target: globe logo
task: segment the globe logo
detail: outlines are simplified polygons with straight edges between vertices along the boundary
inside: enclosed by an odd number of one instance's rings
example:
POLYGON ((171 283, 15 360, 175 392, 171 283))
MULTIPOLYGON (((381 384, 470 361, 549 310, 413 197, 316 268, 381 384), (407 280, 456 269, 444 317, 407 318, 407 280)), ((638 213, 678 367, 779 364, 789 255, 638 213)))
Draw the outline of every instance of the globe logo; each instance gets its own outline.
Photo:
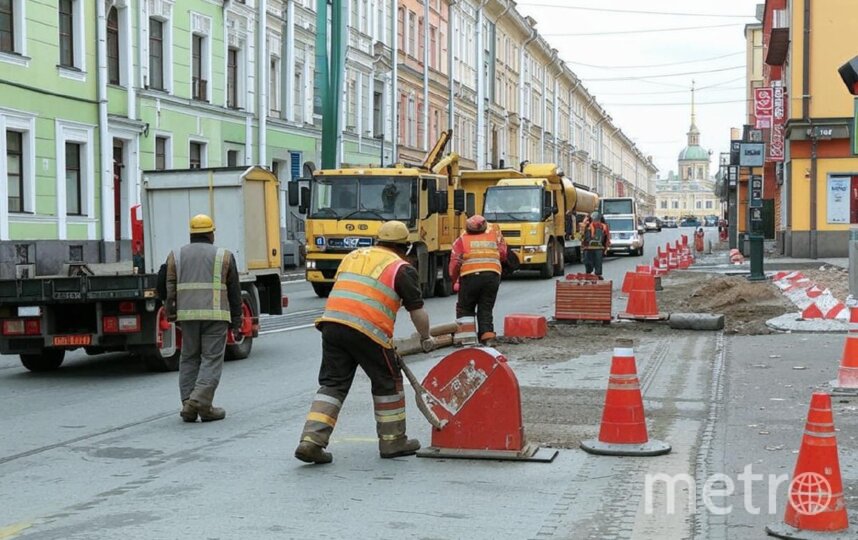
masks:
POLYGON ((790 484, 789 493, 789 503, 799 514, 809 516, 817 515, 827 510, 832 499, 831 485, 827 478, 817 472, 805 472, 795 477, 790 484))

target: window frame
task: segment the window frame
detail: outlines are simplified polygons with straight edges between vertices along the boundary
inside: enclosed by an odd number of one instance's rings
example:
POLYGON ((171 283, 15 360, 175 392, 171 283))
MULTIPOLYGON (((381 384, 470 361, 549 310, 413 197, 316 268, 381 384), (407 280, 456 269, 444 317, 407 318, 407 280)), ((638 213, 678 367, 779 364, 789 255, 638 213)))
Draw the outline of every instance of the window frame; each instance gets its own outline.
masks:
POLYGON ((236 110, 241 108, 239 88, 241 49, 237 47, 228 47, 227 51, 226 66, 226 83, 225 87, 226 101, 227 108, 236 110), (235 58, 235 63, 230 65, 231 56, 234 54, 235 58), (230 77, 234 79, 230 87, 230 77))
POLYGON ((19 3, 14 0, 9 0, 8 18, 10 25, 8 29, 0 29, 0 53, 9 54, 20 54, 17 50, 17 34, 19 30, 16 18, 17 11, 19 11, 19 3), (8 36, 9 49, 3 48, 3 41, 2 36, 5 32, 8 36))
POLYGON ((196 139, 189 139, 188 148, 188 169, 195 169, 206 168, 208 159, 207 146, 207 141, 196 139), (198 166, 194 168, 192 160, 192 150, 195 146, 199 149, 198 166))
POLYGON ((208 36, 197 33, 191 33, 191 98, 197 101, 208 102, 208 98, 207 55, 207 42, 208 36))
POLYGON ((66 216, 85 216, 84 197, 82 181, 83 162, 82 155, 85 145, 77 141, 66 140, 64 143, 64 169, 63 167, 66 189, 66 216), (76 171, 77 197, 77 212, 71 212, 69 208, 69 171, 76 171), (77 168, 70 168, 69 161, 69 149, 70 145, 76 147, 77 153, 77 168))
POLYGON ((281 58, 277 55, 273 54, 269 56, 268 68, 269 70, 268 92, 269 110, 269 116, 276 118, 280 118, 282 114, 281 85, 281 58))
POLYGON ((120 42, 122 35, 121 23, 120 19, 119 10, 116 6, 111 6, 108 12, 106 20, 107 37, 106 41, 107 53, 107 58, 108 84, 117 85, 121 85, 122 81, 122 58, 120 42), (113 22, 111 15, 115 16, 113 22), (111 26, 114 21, 116 26, 111 26))
POLYGON ((164 31, 165 21, 156 17, 149 17, 148 48, 148 69, 147 86, 151 89, 163 91, 168 91, 166 70, 167 62, 165 51, 165 33, 164 31), (153 61, 155 57, 153 53, 154 43, 158 43, 159 56, 158 57, 158 62, 153 61), (160 80, 158 85, 155 84, 153 75, 156 71, 154 66, 158 66, 157 72, 159 73, 160 80), (159 29, 159 35, 155 38, 154 28, 153 24, 157 24, 159 29))
POLYGON ((156 170, 168 170, 172 168, 172 137, 166 134, 156 134, 155 139, 153 168, 156 170), (159 161, 159 150, 158 146, 160 141, 163 141, 164 145, 163 160, 163 168, 159 168, 158 159, 159 161))
POLYGON ((59 66, 65 68, 76 69, 75 60, 75 23, 74 8, 75 0, 58 0, 58 15, 59 19, 57 28, 59 39, 59 66), (68 19, 68 31, 64 33, 64 17, 68 19), (67 36, 68 43, 66 45, 67 49, 64 50, 64 36, 67 36), (68 6, 68 11, 63 11, 65 6, 68 6))
POLYGON ((4 147, 5 161, 6 191, 7 206, 6 207, 8 213, 26 213, 27 202, 26 177, 27 170, 26 155, 26 133, 19 130, 6 128, 3 133, 5 148, 4 147), (16 209, 12 209, 11 202, 11 192, 10 187, 12 184, 11 180, 13 175, 9 167, 9 159, 10 155, 17 155, 18 159, 18 167, 17 180, 19 207, 16 209), (9 148, 9 135, 15 133, 18 137, 18 151, 13 154, 9 148))

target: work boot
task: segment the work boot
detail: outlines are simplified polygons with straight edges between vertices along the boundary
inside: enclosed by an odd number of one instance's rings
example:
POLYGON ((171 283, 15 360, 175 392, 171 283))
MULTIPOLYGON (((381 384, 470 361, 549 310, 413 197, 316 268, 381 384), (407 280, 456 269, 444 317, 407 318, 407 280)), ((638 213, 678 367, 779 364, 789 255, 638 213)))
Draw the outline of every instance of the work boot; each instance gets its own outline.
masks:
POLYGON ((484 345, 489 347, 493 347, 496 343, 496 339, 497 337, 496 333, 492 332, 484 332, 480 337, 480 342, 484 345))
POLYGON ((199 416, 201 421, 204 422, 216 421, 224 419, 226 415, 225 409, 212 406, 211 405, 205 406, 194 400, 188 400, 188 405, 194 409, 199 416))
POLYGON ((198 416, 197 409, 190 404, 189 400, 185 400, 181 403, 183 405, 181 410, 180 415, 184 422, 192 423, 196 422, 198 416))
POLYGON ((295 451, 294 456, 298 459, 306 463, 323 464, 332 463, 332 454, 326 451, 321 447, 309 441, 301 441, 295 451))
POLYGON ((413 439, 409 439, 404 437, 391 440, 379 440, 379 450, 381 458, 393 458, 414 455, 421 447, 420 441, 413 439))

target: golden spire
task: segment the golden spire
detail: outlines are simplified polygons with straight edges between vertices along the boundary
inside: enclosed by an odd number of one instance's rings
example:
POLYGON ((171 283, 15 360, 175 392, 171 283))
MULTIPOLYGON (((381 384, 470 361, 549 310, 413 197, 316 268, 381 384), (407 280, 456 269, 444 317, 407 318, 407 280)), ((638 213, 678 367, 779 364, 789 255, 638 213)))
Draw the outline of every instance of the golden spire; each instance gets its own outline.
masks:
POLYGON ((696 81, 692 80, 691 95, 691 122, 692 126, 696 125, 695 101, 695 82, 696 81))

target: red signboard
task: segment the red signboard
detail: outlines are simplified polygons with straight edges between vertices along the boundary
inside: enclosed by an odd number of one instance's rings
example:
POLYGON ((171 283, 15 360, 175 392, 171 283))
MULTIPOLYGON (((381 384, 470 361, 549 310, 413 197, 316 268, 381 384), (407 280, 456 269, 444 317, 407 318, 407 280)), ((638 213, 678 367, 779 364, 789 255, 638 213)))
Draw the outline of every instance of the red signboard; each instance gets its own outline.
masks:
POLYGON ((766 129, 771 128, 772 124, 773 108, 773 89, 769 87, 754 89, 754 112, 756 119, 755 129, 766 129))
POLYGON ((772 122, 769 145, 768 146, 768 161, 780 162, 784 160, 785 135, 786 107, 786 101, 785 90, 780 81, 773 81, 772 92, 772 122))

